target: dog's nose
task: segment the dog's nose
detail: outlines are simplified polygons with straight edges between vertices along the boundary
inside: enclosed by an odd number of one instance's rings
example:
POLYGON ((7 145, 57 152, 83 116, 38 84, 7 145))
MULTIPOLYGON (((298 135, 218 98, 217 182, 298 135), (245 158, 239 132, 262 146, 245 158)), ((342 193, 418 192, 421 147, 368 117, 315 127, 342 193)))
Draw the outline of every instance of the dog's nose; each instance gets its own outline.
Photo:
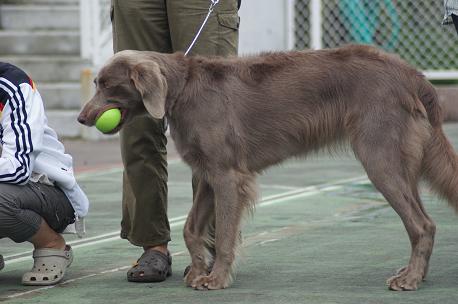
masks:
POLYGON ((80 114, 77 119, 78 122, 84 125, 86 122, 86 118, 85 116, 80 114))

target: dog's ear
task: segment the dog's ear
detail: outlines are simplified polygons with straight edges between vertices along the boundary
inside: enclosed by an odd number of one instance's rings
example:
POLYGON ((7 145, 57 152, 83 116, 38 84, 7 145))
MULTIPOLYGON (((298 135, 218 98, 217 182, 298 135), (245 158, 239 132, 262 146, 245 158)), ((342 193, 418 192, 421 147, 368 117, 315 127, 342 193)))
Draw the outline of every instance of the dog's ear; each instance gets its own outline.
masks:
POLYGON ((142 96, 143 102, 146 109, 150 115, 157 119, 162 119, 165 114, 165 103, 167 92, 167 83, 165 77, 161 72, 158 64, 152 61, 145 61, 132 67, 130 77, 136 88, 142 96))

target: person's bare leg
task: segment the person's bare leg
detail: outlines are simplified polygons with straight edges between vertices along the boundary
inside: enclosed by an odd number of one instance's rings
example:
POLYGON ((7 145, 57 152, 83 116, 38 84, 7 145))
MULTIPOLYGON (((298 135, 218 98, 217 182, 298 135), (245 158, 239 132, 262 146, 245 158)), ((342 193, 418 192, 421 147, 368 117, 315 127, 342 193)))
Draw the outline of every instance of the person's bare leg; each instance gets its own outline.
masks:
POLYGON ((166 255, 168 254, 168 249, 167 244, 163 244, 161 245, 150 247, 143 247, 144 251, 153 250, 159 251, 160 252, 166 255))
POLYGON ((66 243, 63 237, 50 228, 46 221, 42 220, 40 227, 36 234, 29 240, 34 246, 35 249, 41 249, 45 248, 60 249, 62 250, 65 249, 66 243))

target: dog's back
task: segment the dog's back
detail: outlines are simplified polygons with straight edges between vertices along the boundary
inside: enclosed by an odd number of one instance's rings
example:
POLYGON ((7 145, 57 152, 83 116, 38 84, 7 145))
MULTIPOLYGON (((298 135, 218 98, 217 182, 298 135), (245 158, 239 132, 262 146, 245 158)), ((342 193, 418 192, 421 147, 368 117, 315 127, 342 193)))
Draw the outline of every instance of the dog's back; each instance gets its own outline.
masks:
POLYGON ((239 59, 197 59, 199 63, 194 72, 203 84, 203 90, 207 90, 206 86, 219 88, 214 98, 202 98, 198 94, 186 114, 189 118, 195 110, 197 116, 204 115, 197 109, 204 108, 207 116, 219 118, 208 122, 208 130, 219 129, 218 137, 228 139, 221 143, 221 148, 230 149, 234 161, 241 162, 250 170, 259 171, 290 156, 297 156, 326 147, 333 147, 347 141, 366 128, 364 124, 379 124, 383 121, 395 123, 403 120, 402 116, 408 113, 424 112, 424 106, 418 102, 419 86, 425 81, 419 73, 396 57, 367 46, 350 46, 341 49, 303 52, 273 53, 239 59))

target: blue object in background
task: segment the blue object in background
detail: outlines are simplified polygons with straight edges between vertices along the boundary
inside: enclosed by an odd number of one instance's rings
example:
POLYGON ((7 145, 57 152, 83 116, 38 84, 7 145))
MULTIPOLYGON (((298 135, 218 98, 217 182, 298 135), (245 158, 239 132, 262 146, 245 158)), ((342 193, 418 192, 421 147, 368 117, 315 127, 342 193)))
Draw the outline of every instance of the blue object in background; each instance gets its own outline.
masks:
POLYGON ((374 42, 377 31, 383 32, 385 23, 391 31, 385 35, 389 38, 383 41, 381 46, 387 50, 394 50, 397 44, 400 28, 399 18, 396 7, 392 0, 338 0, 339 8, 346 20, 345 24, 346 24, 353 41, 358 43, 369 44, 374 44, 374 42), (389 19, 381 23, 380 19, 384 10, 389 19))

